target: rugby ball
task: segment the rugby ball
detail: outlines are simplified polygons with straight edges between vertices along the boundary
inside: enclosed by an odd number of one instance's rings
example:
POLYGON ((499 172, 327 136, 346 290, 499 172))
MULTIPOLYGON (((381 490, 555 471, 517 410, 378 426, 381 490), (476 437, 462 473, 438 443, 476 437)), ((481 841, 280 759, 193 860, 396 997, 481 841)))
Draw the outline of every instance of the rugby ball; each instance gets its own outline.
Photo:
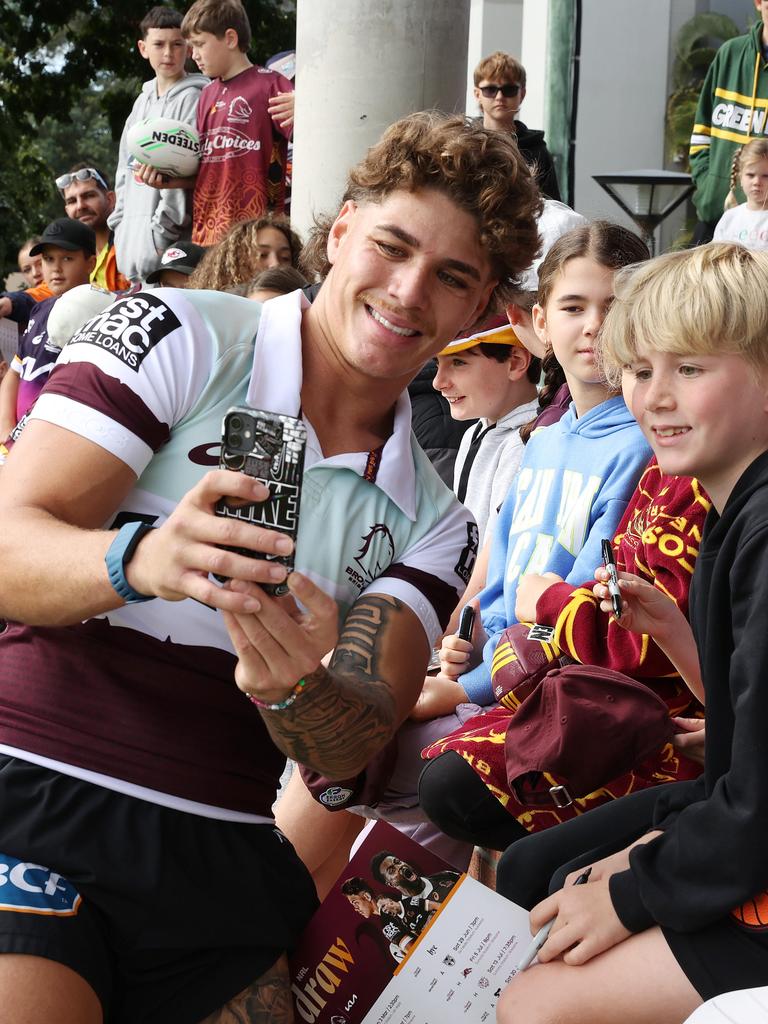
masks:
POLYGON ((80 329, 83 325, 103 311, 117 299, 118 295, 92 287, 89 283, 72 288, 61 296, 53 305, 48 319, 47 328, 49 342, 59 348, 63 348, 80 329))
POLYGON ((200 145, 198 133, 187 123, 171 118, 158 117, 144 120, 132 125, 127 134, 126 142, 129 153, 140 163, 149 165, 159 171, 172 177, 185 177, 193 175, 197 172, 200 159, 200 145))

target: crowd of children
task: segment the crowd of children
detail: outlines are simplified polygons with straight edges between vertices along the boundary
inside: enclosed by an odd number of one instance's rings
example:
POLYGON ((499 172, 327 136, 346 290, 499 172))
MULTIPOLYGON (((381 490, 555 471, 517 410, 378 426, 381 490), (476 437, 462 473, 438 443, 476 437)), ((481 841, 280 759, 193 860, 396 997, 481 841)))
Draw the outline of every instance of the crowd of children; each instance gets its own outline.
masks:
MULTIPOLYGON (((292 82, 249 61, 250 25, 239 0, 197 0, 185 14, 157 6, 142 20, 138 48, 156 75, 139 94, 122 136, 114 192, 98 167, 79 165, 56 179, 68 213, 22 244, 18 260, 27 288, 0 298, 0 312, 25 328, 0 387, 0 507, 18 527, 27 514, 39 545, 1 549, 9 575, 0 585, 5 667, 0 673, 0 789, 34 786, 81 812, 40 829, 18 796, 0 830, 3 857, 51 859, 50 870, 88 907, 85 919, 50 942, 44 924, 0 921, 0 952, 26 953, 18 975, 0 958, 0 994, 37 1009, 40 984, 64 984, 75 1020, 159 1020, 176 998, 174 956, 194 983, 180 1013, 186 1023, 263 998, 275 1021, 291 1020, 283 955, 312 908, 342 867, 365 818, 385 818, 464 870, 476 844, 500 851, 497 890, 529 909, 532 932, 554 921, 535 965, 502 992, 497 1021, 680 1024, 707 998, 764 983, 768 958, 768 860, 764 852, 762 676, 767 668, 762 606, 768 430, 768 257, 768 152, 764 139, 746 143, 731 171, 747 200, 724 211, 711 244, 654 259, 634 232, 605 221, 590 222, 562 204, 544 138, 518 120, 526 72, 509 54, 493 53, 474 72, 480 119, 416 115, 394 125, 350 175, 342 209, 304 248, 284 212, 286 149, 293 122, 292 82), (211 472, 214 428, 228 404, 248 402, 302 417, 310 436, 291 610, 258 587, 286 570, 241 554, 249 546, 273 555, 276 535, 229 534, 213 512, 217 499, 264 500, 245 475, 211 472), (104 874, 94 881, 71 843, 88 822, 107 822, 115 845, 143 823, 142 856, 177 872, 191 844, 226 873, 270 863, 256 896, 230 914, 207 903, 201 948, 183 954, 182 886, 164 898, 151 939, 167 958, 157 981, 136 980, 148 962, 113 968, 128 939, 109 937, 128 893, 110 876, 114 851, 91 852, 104 874), (594 716, 590 744, 623 747, 622 769, 578 789, 560 770, 515 755, 519 727, 545 683, 578 665, 581 711, 595 702, 603 680, 629 682, 662 707, 666 742, 641 750, 643 721, 594 716), (178 180, 131 161, 126 136, 134 122, 162 114, 197 126, 203 154, 196 177, 178 180), (452 451, 452 495, 410 436, 410 409, 402 391, 420 369, 452 421, 467 428, 452 451), (49 317, 89 281, 119 298, 64 350, 48 333, 49 317), (296 896, 274 942, 264 943, 247 916, 282 883, 296 896), (173 698, 154 685, 159 662, 184 689, 191 740, 162 723, 173 698), (108 703, 106 732, 88 748, 80 671, 108 703), (298 766, 272 815, 269 805, 284 751, 298 766), (64 432, 71 441, 48 477, 42 470, 64 432), (265 756, 254 759, 238 691, 265 756), (471 636, 456 635, 460 613, 474 608, 471 636), (242 145, 220 146, 234 118, 242 145), (74 685, 71 704, 58 698, 66 679, 74 685), (201 74, 184 70, 189 47, 201 74), (231 579, 214 588, 210 571, 231 579)), ((400 962, 440 902, 414 907, 353 877, 342 890, 361 918, 378 917, 400 962)), ((573 743, 566 714, 546 728, 573 743)))

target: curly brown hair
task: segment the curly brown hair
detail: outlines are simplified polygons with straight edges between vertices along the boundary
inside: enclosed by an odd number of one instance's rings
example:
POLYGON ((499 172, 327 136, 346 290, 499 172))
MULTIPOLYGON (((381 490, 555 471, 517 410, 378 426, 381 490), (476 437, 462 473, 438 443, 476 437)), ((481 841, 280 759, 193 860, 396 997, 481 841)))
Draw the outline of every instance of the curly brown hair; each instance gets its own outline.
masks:
MULTIPOLYGON (((500 279, 489 308, 500 309, 541 248, 536 222, 543 205, 535 180, 513 141, 505 134, 490 130, 468 118, 431 111, 413 114, 394 123, 385 132, 380 141, 370 148, 362 161, 350 171, 342 202, 379 203, 396 190, 435 189, 447 195, 462 209, 474 216, 478 224, 480 241, 488 253, 494 276, 500 279)), ((316 218, 315 226, 301 255, 300 268, 309 278, 324 278, 332 268, 327 257, 327 239, 335 217, 316 218)))
POLYGON ((279 215, 268 214, 260 218, 242 222, 233 226, 222 239, 207 252, 189 279, 188 288, 208 290, 223 290, 239 284, 247 284, 265 268, 260 261, 258 243, 258 232, 266 227, 275 228, 285 236, 291 251, 292 265, 296 266, 302 246, 301 239, 292 229, 287 218, 279 215))

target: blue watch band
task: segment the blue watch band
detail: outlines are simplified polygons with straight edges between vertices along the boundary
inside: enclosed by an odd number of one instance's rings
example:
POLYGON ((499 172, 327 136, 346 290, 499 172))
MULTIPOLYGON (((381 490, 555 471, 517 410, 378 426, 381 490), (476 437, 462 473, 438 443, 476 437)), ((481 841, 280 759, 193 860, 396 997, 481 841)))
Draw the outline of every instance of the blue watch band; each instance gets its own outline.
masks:
POLYGON ((143 595, 132 588, 125 577, 125 566, 130 560, 140 540, 155 527, 144 522, 133 521, 122 526, 105 554, 105 562, 110 583, 118 595, 128 604, 144 602, 153 599, 153 595, 143 595))

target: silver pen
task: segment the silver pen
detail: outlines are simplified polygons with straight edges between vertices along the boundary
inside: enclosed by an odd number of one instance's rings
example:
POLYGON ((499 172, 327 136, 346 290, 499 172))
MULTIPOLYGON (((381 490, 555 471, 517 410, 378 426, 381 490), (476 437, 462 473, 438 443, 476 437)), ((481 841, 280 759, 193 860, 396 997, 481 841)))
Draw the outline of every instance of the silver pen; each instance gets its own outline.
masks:
POLYGON ((614 613, 617 619, 621 617, 622 611, 622 602, 617 569, 613 552, 610 541, 604 538, 601 543, 602 554, 604 565, 609 575, 607 585, 614 613))
MULTIPOLYGON (((525 970, 531 965, 546 941, 555 921, 555 917, 541 927, 534 937, 517 965, 516 970, 517 973, 525 970)), ((590 866, 576 878, 573 884, 578 885, 585 884, 588 880, 591 873, 592 867, 590 866)))

